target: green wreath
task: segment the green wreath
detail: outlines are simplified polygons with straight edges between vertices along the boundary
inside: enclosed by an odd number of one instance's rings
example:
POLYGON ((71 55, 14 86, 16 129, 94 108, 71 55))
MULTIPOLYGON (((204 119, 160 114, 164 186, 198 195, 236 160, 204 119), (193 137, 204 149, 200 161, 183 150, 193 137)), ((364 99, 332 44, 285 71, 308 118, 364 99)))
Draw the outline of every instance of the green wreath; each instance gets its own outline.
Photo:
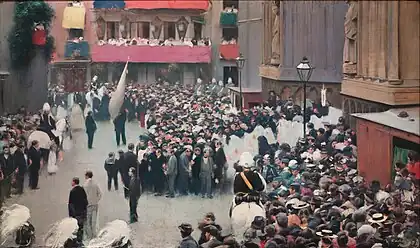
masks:
MULTIPOLYGON (((19 1, 15 3, 14 16, 14 24, 8 37, 9 48, 11 63, 13 69, 19 69, 28 66, 34 55, 34 50, 35 46, 32 42, 32 36, 34 29, 34 24, 37 23, 44 25, 45 29, 48 30, 54 17, 54 11, 49 4, 43 1, 19 1)), ((55 49, 54 39, 51 35, 47 35, 44 50, 45 56, 48 62, 51 61, 52 55, 55 49)))

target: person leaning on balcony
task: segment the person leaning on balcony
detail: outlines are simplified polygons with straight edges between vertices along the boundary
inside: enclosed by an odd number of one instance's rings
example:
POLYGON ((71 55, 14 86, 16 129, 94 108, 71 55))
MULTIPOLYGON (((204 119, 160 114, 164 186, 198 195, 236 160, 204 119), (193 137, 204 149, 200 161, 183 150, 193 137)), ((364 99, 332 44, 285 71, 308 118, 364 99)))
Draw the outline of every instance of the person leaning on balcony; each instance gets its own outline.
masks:
POLYGON ((408 161, 409 159, 407 166, 408 171, 412 174, 415 179, 417 185, 419 183, 420 179, 420 154, 414 151, 410 151, 408 154, 408 161))

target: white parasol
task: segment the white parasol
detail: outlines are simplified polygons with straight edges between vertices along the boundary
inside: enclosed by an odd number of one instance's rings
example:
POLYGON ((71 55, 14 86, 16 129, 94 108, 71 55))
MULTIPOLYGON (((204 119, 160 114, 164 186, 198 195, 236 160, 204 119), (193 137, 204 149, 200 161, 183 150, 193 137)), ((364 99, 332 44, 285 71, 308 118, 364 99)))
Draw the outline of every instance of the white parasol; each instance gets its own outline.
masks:
POLYGON ((38 130, 31 133, 28 138, 28 142, 27 144, 28 148, 30 148, 32 141, 36 140, 39 142, 40 148, 46 149, 50 149, 50 147, 52 143, 48 134, 42 131, 38 131, 38 130))
MULTIPOLYGON (((9 207, 7 207, 3 208, 3 213, 0 218, 0 224, 1 236, 0 240, 4 242, 9 234, 15 231, 29 220, 30 216, 30 210, 26 207, 22 205, 16 204, 14 204, 9 207)), ((0 246, 2 245, 1 243, 0 246)))
POLYGON ((119 220, 114 220, 114 221, 107 223, 104 228, 100 230, 97 237, 91 240, 87 246, 87 248, 95 248, 99 247, 104 248, 110 248, 115 247, 115 242, 122 241, 123 245, 127 243, 130 237, 130 229, 128 225, 125 221, 119 220))
POLYGON ((58 106, 57 109, 57 113, 55 119, 58 120, 64 119, 66 118, 68 114, 67 115, 67 110, 65 110, 62 106, 58 106))
POLYGON ((68 239, 72 239, 76 238, 76 235, 79 227, 77 223, 77 220, 74 218, 67 217, 56 223, 52 226, 44 238, 44 241, 45 247, 55 248, 59 248, 63 247, 65 243, 68 239))
POLYGON ((127 71, 128 65, 128 60, 121 75, 117 88, 113 93, 110 100, 109 107, 109 111, 111 119, 112 120, 113 120, 117 117, 121 107, 123 105, 125 93, 126 85, 126 77, 128 70, 127 71))

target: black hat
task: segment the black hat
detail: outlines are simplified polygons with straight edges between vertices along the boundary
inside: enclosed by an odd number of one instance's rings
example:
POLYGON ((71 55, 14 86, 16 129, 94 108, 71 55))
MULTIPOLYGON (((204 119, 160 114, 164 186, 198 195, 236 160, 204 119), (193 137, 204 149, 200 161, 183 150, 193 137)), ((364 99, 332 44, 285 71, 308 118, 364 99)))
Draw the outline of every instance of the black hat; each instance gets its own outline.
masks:
POLYGON ((219 235, 219 231, 217 227, 213 225, 208 225, 203 228, 203 232, 207 232, 210 233, 211 236, 215 237, 219 235))
POLYGON ((265 221, 264 217, 260 216, 256 216, 253 221, 252 220, 251 226, 257 229, 263 229, 265 225, 265 221))
POLYGON ((182 223, 179 227, 178 225, 178 229, 183 232, 187 232, 191 233, 193 230, 192 225, 188 223, 182 223))

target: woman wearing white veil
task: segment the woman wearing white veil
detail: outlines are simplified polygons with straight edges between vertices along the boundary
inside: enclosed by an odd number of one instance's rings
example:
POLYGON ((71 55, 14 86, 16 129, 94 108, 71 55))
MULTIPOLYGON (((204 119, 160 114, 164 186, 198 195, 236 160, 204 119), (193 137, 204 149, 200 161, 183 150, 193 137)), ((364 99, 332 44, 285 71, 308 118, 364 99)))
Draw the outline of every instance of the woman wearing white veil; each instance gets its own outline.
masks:
MULTIPOLYGON (((84 112, 83 112, 81 107, 78 102, 77 104, 76 102, 71 104, 70 116, 69 120, 71 129, 74 131, 84 130, 85 128, 84 112)), ((88 107, 85 108, 88 109, 88 107)))

